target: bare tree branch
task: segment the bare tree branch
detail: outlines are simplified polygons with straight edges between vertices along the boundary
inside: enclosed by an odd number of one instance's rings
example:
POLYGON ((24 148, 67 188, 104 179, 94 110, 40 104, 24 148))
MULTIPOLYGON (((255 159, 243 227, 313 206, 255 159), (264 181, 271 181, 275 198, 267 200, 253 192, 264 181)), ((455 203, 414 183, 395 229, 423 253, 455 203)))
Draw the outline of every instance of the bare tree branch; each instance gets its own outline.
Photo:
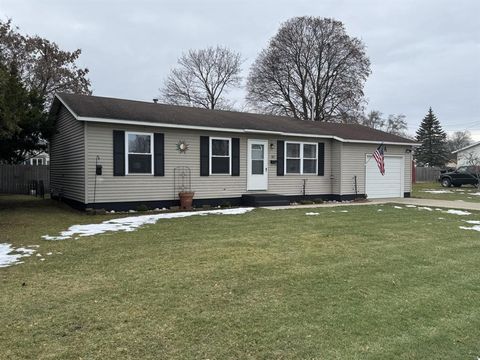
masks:
POLYGON ((177 67, 173 69, 165 82, 164 87, 160 90, 162 99, 168 103, 179 105, 186 105, 211 109, 220 108, 231 108, 230 102, 224 96, 231 88, 239 86, 241 81, 240 75, 242 60, 241 55, 232 51, 227 48, 217 46, 216 48, 210 47, 206 49, 198 50, 190 50, 179 58, 177 67))
POLYGON ((276 35, 272 38, 267 48, 262 51, 251 68, 247 84, 247 101, 250 107, 261 112, 286 115, 307 120, 313 119, 317 121, 342 121, 361 112, 364 101, 363 86, 370 73, 370 62, 365 53, 365 46, 360 40, 348 36, 342 23, 332 19, 309 17, 296 17, 283 24, 276 35))

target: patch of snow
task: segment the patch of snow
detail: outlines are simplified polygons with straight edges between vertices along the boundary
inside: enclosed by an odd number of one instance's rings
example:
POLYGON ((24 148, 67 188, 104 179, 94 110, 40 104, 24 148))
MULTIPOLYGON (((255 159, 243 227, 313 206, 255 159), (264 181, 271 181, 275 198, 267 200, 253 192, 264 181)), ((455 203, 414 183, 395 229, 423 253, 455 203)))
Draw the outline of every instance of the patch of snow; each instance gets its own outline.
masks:
POLYGON ((476 220, 463 220, 466 222, 470 224, 473 224, 480 225, 480 221, 476 220))
POLYGON ((475 225, 471 227, 459 226, 460 229, 468 230, 479 231, 480 233, 480 225, 475 225))
POLYGON ((305 215, 310 216, 315 216, 320 214, 316 212, 308 212, 306 213, 305 214, 305 215))
POLYGON ((111 210, 110 213, 114 214, 115 212, 115 210, 111 210))
POLYGON ((452 209, 450 209, 446 211, 446 213, 458 215, 463 215, 461 216, 467 215, 471 215, 471 213, 467 211, 458 210, 452 209))
POLYGON ((480 196, 480 192, 477 192, 473 193, 469 193, 469 195, 471 195, 480 196))
POLYGON ((52 255, 52 252, 49 252, 45 254, 48 256, 52 255))
POLYGON ((45 261, 45 258, 41 258, 40 261, 45 261))
POLYGON ((34 249, 24 248, 26 247, 15 248, 10 244, 6 243, 2 243, 0 246, 0 268, 7 267, 16 264, 23 263, 19 260, 23 257, 27 257, 33 254, 35 251, 34 249))
POLYGON ((376 211, 381 212, 383 211, 383 209, 379 209, 376 211))
POLYGON ((131 209, 127 212, 132 213, 136 213, 136 211, 131 209))
POLYGON ((408 208, 416 208, 416 205, 413 205, 409 204, 405 206, 408 208))
POLYGON ((403 209, 403 207, 398 206, 394 206, 395 209, 403 209))
POLYGON ((442 211, 442 209, 440 208, 435 208, 436 211, 442 211))
POLYGON ((422 190, 422 192, 424 192, 434 194, 453 193, 451 192, 453 191, 447 190, 422 190))
POLYGON ((36 254, 37 257, 41 257, 42 255, 39 253, 36 254))
POLYGON ((433 211, 433 209, 429 207, 419 207, 418 209, 430 211, 433 211))
POLYGON ((131 232, 136 230, 143 225, 156 223, 159 219, 168 219, 181 218, 199 215, 237 215, 244 214, 253 210, 255 208, 237 208, 233 209, 211 210, 206 211, 188 212, 181 212, 162 214, 157 214, 137 216, 127 217, 108 220, 98 224, 74 225, 67 230, 62 232, 57 236, 45 235, 41 237, 46 240, 62 240, 69 239, 77 235, 80 237, 91 236, 108 232, 113 232, 120 231, 131 232))
POLYGON ((437 218, 440 220, 444 220, 446 218, 440 217, 437 218))
POLYGON ((347 210, 342 210, 339 212, 346 213, 349 211, 347 210))

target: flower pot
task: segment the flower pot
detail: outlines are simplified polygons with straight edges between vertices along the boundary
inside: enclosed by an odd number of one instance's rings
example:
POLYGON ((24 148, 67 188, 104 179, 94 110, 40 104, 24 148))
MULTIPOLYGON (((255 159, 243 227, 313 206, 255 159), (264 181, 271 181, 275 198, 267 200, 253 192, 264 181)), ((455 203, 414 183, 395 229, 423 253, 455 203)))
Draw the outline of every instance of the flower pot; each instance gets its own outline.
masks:
POLYGON ((192 208, 193 197, 195 193, 193 192, 179 192, 180 204, 180 208, 184 210, 191 210, 192 208))

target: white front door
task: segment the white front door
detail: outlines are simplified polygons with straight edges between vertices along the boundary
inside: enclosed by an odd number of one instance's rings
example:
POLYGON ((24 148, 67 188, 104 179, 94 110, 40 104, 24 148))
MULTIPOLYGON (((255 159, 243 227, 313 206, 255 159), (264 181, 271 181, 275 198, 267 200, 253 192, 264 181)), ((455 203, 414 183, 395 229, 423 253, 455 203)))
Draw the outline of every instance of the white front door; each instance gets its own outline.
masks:
POLYGON ((247 190, 268 190, 268 140, 248 140, 247 165, 247 190))

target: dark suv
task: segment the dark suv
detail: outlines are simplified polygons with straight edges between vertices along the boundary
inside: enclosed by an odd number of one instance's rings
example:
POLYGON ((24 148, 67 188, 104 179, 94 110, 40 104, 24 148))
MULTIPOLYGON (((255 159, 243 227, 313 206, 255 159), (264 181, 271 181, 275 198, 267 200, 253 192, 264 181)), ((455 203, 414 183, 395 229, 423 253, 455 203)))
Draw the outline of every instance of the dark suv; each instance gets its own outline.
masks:
POLYGON ((469 184, 470 185, 477 185, 480 174, 479 169, 473 166, 463 166, 453 171, 442 173, 439 179, 443 187, 449 187, 452 185, 456 187, 460 187, 460 186, 469 184))

